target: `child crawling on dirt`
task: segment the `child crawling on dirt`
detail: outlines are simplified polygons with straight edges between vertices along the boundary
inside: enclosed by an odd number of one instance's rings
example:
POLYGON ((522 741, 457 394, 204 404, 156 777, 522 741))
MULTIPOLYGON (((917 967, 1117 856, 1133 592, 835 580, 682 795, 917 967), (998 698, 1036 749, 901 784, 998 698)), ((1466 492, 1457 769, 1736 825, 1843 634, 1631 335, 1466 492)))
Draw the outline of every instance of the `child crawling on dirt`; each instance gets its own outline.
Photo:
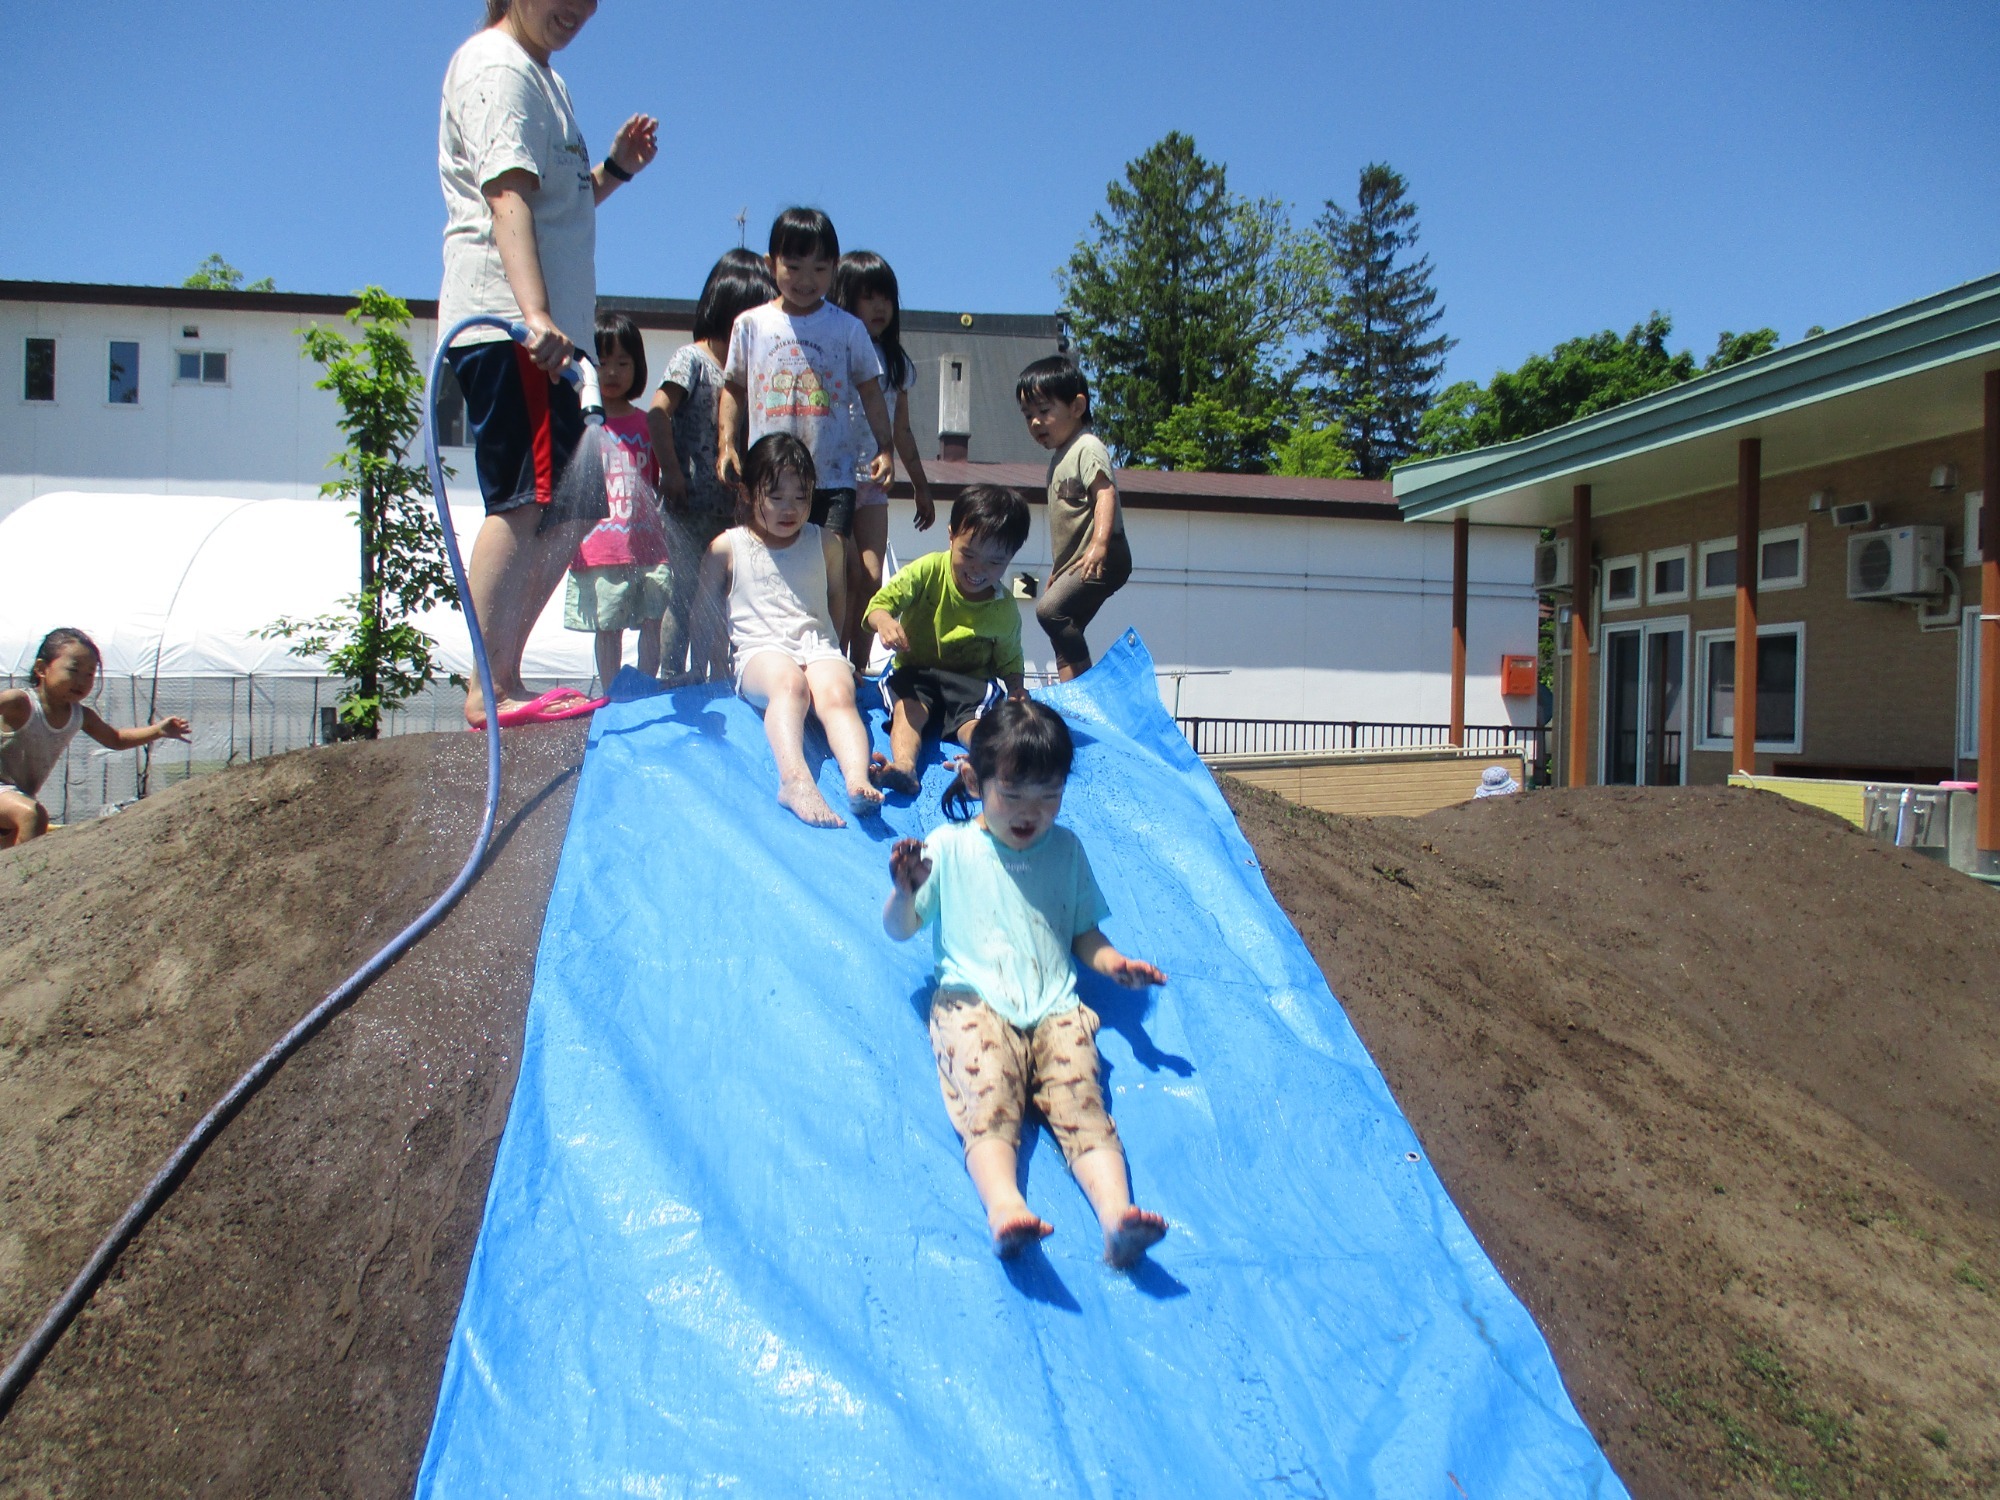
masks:
POLYGON ((44 834, 50 825, 46 810, 35 797, 79 729, 110 750, 136 748, 164 737, 186 740, 191 730, 186 718, 171 717, 144 728, 119 729, 108 724, 83 702, 93 690, 101 656, 95 643, 80 630, 62 628, 50 632, 42 641, 32 664, 32 688, 0 691, 0 848, 12 847, 44 834))
POLYGON ((809 521, 816 476, 812 456, 800 438, 774 431, 753 445, 743 466, 743 483, 748 495, 748 522, 718 535, 703 557, 695 615, 700 632, 693 644, 695 664, 713 664, 720 653, 723 620, 738 693, 761 711, 779 774, 778 802, 811 826, 845 827, 844 820, 824 801, 804 757, 803 734, 807 710, 816 713, 845 779, 850 809, 860 816, 879 812, 882 798, 870 779, 869 737, 856 708, 853 675, 833 620, 845 619, 847 563, 844 538, 809 521))
POLYGON ((916 762, 926 735, 967 743, 979 716, 1001 696, 1022 699, 1024 688, 1019 609, 1005 584, 1006 570, 1027 538, 1030 522, 1027 506, 1014 490, 994 485, 969 485, 954 502, 950 517, 948 551, 923 555, 897 571, 870 600, 864 624, 897 654, 883 688, 891 706, 890 759, 876 770, 881 786, 914 795, 919 789, 916 762))
POLYGON ((1131 1203, 1123 1148, 1103 1102, 1095 1037, 1099 1018, 1079 999, 1071 957, 1131 989, 1167 982, 1160 969, 1115 950, 1098 928, 1108 910, 1079 839, 1056 822, 1073 756, 1073 741, 1060 715, 1033 700, 1008 700, 979 719, 960 781, 944 800, 949 821, 926 840, 899 839, 890 856, 895 890, 884 908, 884 927, 897 942, 934 923, 938 974, 928 1022, 945 1106, 965 1146, 965 1164, 986 1210, 995 1253, 1006 1258, 1053 1232, 1028 1206, 1016 1182, 1021 1123, 1031 1100, 1044 1116, 1103 1227, 1105 1261, 1121 1269, 1135 1264, 1167 1231, 1165 1218, 1131 1203), (973 799, 982 804, 978 817, 966 821, 973 799))

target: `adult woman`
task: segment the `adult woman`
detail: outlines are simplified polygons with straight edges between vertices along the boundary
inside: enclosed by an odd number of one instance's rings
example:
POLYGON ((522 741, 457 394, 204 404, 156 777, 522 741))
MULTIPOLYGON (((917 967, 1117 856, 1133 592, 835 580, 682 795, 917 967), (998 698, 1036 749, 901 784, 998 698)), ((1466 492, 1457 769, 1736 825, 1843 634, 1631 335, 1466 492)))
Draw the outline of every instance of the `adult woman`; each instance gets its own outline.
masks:
MULTIPOLYGON (((475 541, 469 571, 472 600, 485 635, 501 724, 552 716, 547 701, 530 702, 519 672, 528 634, 559 581, 582 533, 603 514, 603 495, 587 495, 566 515, 557 504, 557 482, 583 431, 575 389, 557 378, 579 335, 586 350, 595 321, 595 207, 657 155, 657 120, 640 114, 625 121, 604 161, 592 167, 566 87, 549 63, 595 13, 597 0, 487 0, 487 26, 457 50, 446 73, 441 111, 439 170, 448 212, 439 321, 441 330, 472 314, 491 314, 526 325, 532 336, 524 347, 492 329, 473 329, 447 353, 465 397, 487 515, 475 541)), ((483 727, 488 709, 475 680, 464 711, 469 725, 483 727)))

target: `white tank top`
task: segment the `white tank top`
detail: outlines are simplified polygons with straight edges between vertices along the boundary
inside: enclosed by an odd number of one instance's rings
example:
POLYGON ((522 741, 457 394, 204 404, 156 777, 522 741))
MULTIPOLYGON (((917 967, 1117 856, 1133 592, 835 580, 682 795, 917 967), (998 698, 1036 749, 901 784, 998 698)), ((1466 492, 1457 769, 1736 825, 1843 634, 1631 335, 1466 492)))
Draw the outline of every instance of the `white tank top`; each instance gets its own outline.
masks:
POLYGON ((791 546, 773 552, 748 527, 733 527, 724 533, 731 553, 731 581, 728 602, 730 644, 738 667, 759 650, 778 650, 801 662, 839 652, 838 635, 830 619, 822 528, 808 521, 791 546))
POLYGON ((0 780, 32 797, 37 793, 82 725, 85 710, 82 704, 72 705, 67 724, 61 728, 51 727, 45 715, 39 692, 30 687, 26 695, 30 705, 30 717, 19 730, 11 729, 0 719, 0 780))

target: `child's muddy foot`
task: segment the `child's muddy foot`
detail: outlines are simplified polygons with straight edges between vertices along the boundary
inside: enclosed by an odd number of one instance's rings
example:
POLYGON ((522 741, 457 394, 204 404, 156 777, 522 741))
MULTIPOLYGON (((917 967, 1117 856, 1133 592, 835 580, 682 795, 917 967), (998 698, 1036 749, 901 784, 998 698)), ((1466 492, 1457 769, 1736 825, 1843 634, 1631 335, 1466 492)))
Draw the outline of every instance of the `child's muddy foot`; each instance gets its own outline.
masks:
POLYGON ((841 828, 846 826, 845 822, 828 804, 812 780, 801 778, 782 784, 777 799, 780 805, 792 812, 804 822, 814 827, 841 828))
POLYGON ((912 767, 906 767, 877 756, 870 769, 872 778, 882 789, 910 796, 917 796, 921 790, 921 784, 912 767))
POLYGON ((850 786, 848 792, 850 807, 855 816, 864 817, 880 816, 882 810, 883 800, 881 792, 871 785, 864 785, 857 787, 850 786))
POLYGON ((1025 1208, 990 1222, 995 1255, 1008 1260, 1052 1233, 1053 1227, 1025 1208))
POLYGON ((1117 1227, 1107 1232, 1105 1242, 1105 1259, 1108 1265, 1121 1269, 1128 1268, 1137 1263, 1153 1245, 1158 1243, 1167 1232, 1167 1223, 1161 1215, 1133 1206, 1125 1210, 1117 1227))

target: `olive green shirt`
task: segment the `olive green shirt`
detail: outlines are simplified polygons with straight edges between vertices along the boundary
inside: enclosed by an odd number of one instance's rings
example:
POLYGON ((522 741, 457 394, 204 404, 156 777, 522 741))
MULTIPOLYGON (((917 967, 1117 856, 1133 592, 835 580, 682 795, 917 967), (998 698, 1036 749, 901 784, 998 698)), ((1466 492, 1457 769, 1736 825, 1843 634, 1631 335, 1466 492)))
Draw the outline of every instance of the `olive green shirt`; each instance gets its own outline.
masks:
POLYGON ((1112 481, 1114 495, 1112 533, 1123 533, 1122 508, 1117 500, 1116 483, 1107 447, 1088 427, 1080 429, 1050 460, 1047 499, 1052 552, 1051 578, 1062 572, 1084 552, 1092 536, 1095 508, 1091 491, 1101 478, 1112 481))

